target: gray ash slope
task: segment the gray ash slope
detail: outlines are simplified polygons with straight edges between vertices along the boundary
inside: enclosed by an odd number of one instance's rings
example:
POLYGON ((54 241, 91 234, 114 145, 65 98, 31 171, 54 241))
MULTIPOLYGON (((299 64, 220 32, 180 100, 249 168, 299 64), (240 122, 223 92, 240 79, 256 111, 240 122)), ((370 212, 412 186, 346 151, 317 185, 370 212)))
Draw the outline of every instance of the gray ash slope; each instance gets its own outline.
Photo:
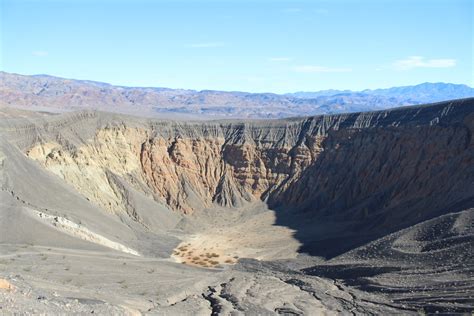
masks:
MULTIPOLYGON (((0 245, 6 259, 33 242, 37 244, 21 258, 40 253, 47 247, 79 252, 84 261, 99 272, 107 257, 117 256, 128 265, 118 265, 114 273, 123 274, 131 264, 143 274, 136 274, 133 284, 115 290, 105 275, 101 282, 108 285, 98 294, 103 302, 117 306, 119 298, 132 297, 137 301, 128 304, 140 311, 176 313, 180 311, 225 314, 230 312, 265 313, 306 313, 317 308, 328 311, 362 313, 470 312, 473 308, 474 182, 474 98, 419 106, 398 108, 384 111, 298 118, 270 121, 233 121, 179 122, 145 119, 101 112, 83 112, 58 115, 36 114, 9 109, 2 109, 0 171, 2 190, 0 245), (227 266, 222 270, 200 269, 166 261, 172 250, 188 231, 194 235, 213 216, 236 225, 253 216, 256 204, 263 201, 275 217, 273 225, 290 229, 300 246, 298 258, 241 259, 235 266, 227 266), (158 279, 183 276, 183 282, 160 284, 158 291, 145 279, 153 277, 151 270, 156 271, 158 279), (33 218, 37 212, 63 219, 51 227, 33 218), (157 291, 166 301, 136 294, 140 288, 157 291), (96 197, 87 187, 97 184, 111 187, 96 197), (137 250, 145 259, 137 260, 115 252, 137 250), (91 176, 89 170, 103 172, 105 178, 91 176), (118 203, 116 209, 100 202, 105 200, 118 203), (240 290, 245 283, 250 287, 245 293, 240 290), (108 291, 117 291, 115 300, 108 291), (149 299, 154 304, 137 303, 149 299), (80 226, 67 226, 72 221, 80 226)), ((64 279, 79 280, 73 289, 87 299, 93 294, 82 277, 64 270, 64 279)), ((18 287, 36 285, 47 292, 40 271, 34 276, 22 269, 26 281, 17 281, 18 287)), ((1 273, 14 283, 15 266, 4 263, 1 273)), ((71 291, 71 284, 63 287, 58 280, 56 291, 71 291)), ((26 259, 18 259, 16 266, 27 265, 26 259)), ((60 267, 65 263, 53 262, 60 267)))

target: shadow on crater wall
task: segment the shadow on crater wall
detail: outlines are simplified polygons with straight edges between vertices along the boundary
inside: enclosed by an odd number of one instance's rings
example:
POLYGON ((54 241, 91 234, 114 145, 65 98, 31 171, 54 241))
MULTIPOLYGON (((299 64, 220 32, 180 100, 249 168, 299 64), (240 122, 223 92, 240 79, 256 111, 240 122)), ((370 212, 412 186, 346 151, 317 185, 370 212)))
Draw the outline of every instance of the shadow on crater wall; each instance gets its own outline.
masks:
POLYGON ((437 117, 428 111, 440 109, 428 109, 421 121, 410 124, 409 118, 401 118, 401 126, 384 126, 371 128, 330 130, 322 145, 323 149, 313 164, 304 170, 300 178, 289 186, 287 190, 277 195, 270 196, 268 205, 277 211, 277 225, 288 226, 296 231, 295 236, 302 244, 299 252, 331 258, 387 234, 446 213, 462 210, 474 206, 474 146, 471 135, 474 128, 474 99, 467 104, 457 107, 451 119, 436 125, 430 125, 430 116, 437 117))

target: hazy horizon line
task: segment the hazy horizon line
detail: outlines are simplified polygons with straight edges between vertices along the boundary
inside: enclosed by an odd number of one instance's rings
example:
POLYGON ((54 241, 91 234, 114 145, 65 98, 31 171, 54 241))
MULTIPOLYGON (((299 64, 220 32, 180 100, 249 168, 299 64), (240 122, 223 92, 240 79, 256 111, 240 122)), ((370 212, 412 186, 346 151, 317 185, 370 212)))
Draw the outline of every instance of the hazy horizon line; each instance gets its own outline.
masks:
POLYGON ((230 93, 234 92, 254 94, 267 94, 284 95, 300 93, 315 93, 333 90, 343 92, 359 92, 381 90, 404 87, 412 87, 424 84, 448 84, 465 86, 474 90, 474 87, 465 83, 443 82, 445 81, 432 82, 426 81, 413 84, 373 88, 366 88, 361 90, 357 90, 340 88, 333 88, 314 90, 301 90, 281 93, 269 91, 253 92, 241 90, 229 90, 211 89, 213 88, 206 89, 180 88, 174 88, 165 86, 139 85, 129 85, 117 84, 109 82, 92 79, 83 79, 67 77, 64 77, 60 75, 55 75, 43 73, 33 74, 27 74, 0 70, 0 73, 3 73, 28 77, 37 77, 41 76, 67 80, 81 81, 107 85, 115 87, 143 89, 157 89, 180 90, 200 92, 208 91, 225 92, 230 93))

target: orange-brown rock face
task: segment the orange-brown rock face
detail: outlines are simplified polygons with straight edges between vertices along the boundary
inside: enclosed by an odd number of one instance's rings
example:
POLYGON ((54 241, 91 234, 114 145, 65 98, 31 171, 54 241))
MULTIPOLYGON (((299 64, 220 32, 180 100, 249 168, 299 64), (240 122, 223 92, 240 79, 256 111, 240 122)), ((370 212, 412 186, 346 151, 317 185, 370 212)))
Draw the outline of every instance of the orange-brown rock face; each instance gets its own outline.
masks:
POLYGON ((192 212, 195 206, 210 207, 214 193, 224 168, 220 160, 220 149, 224 140, 220 139, 186 140, 182 139, 165 139, 158 137, 143 142, 139 158, 141 163, 143 176, 149 186, 174 209, 182 210, 186 213, 192 212))
POLYGON ((254 144, 226 144, 225 138, 182 139, 184 138, 168 139, 157 137, 147 140, 142 144, 140 158, 144 178, 149 187, 173 208, 188 213, 200 207, 210 207, 214 203, 224 206, 233 207, 243 206, 247 202, 265 198, 285 181, 298 178, 299 174, 313 161, 315 154, 319 149, 316 141, 311 149, 305 146, 275 148, 271 146, 261 147, 254 144))
POLYGON ((63 178, 90 199, 111 212, 124 209, 124 201, 113 174, 127 182, 136 189, 143 191, 162 201, 172 208, 189 214, 197 209, 211 207, 214 203, 229 207, 238 207, 255 200, 265 199, 276 190, 282 190, 298 178, 302 171, 313 162, 321 150, 320 146, 323 136, 308 137, 304 143, 293 145, 281 143, 276 145, 269 142, 256 142, 252 139, 231 141, 222 134, 215 137, 189 137, 158 135, 153 129, 133 128, 121 125, 99 129, 93 139, 73 149, 69 149, 57 142, 39 143, 28 150, 27 155, 43 164, 46 168, 63 178))

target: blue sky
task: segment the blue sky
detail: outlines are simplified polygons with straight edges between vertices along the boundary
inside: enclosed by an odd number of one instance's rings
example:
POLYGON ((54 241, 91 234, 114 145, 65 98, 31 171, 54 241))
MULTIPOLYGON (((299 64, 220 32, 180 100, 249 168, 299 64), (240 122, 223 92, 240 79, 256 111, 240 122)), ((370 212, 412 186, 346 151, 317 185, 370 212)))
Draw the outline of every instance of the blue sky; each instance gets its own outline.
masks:
POLYGON ((351 89, 380 88, 429 82, 442 82, 464 83, 474 87, 473 70, 473 0, 359 0, 311 1, 245 0, 223 1, 69 0, 1 0, 0 70, 24 74, 48 74, 70 78, 94 80, 129 86, 153 86, 177 88, 231 90, 278 93, 327 89, 351 89))

